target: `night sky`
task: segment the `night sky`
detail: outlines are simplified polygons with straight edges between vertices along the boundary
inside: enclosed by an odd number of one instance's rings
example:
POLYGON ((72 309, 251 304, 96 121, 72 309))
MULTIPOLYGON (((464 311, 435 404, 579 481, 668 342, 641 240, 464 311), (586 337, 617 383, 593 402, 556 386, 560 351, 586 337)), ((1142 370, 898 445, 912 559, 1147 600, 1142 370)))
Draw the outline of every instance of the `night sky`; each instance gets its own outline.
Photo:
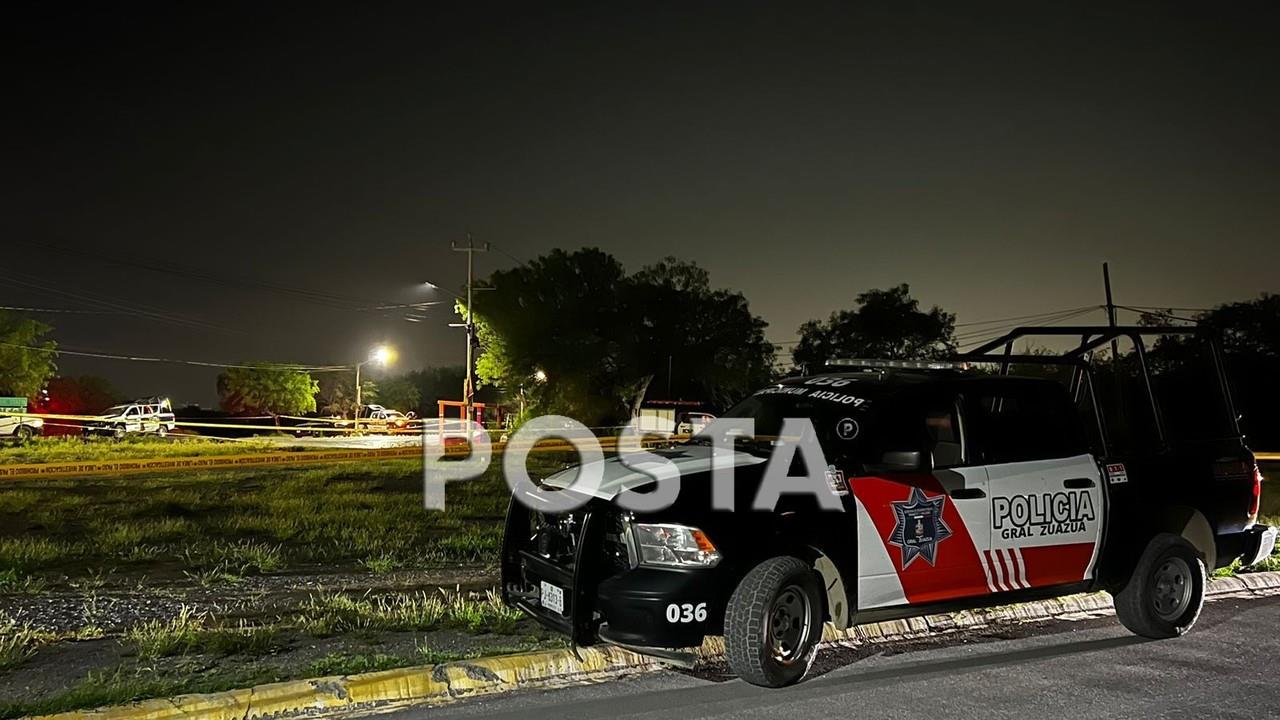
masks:
MULTIPOLYGON (((400 369, 462 362, 463 342, 444 304, 420 324, 362 306, 445 298, 419 286, 429 280, 453 292, 464 282, 465 257, 448 249, 468 231, 495 248, 477 260, 483 274, 557 247, 600 246, 633 270, 670 253, 704 264, 716 284, 741 290, 770 324, 769 339, 789 342, 802 321, 851 305, 857 292, 909 281, 917 298, 957 312, 962 323, 1101 303, 1100 262, 1110 260, 1119 303, 1197 308, 1280 290, 1280 25, 1275 3, 1096 3, 830 3, 616 3, 484 5, 446 12, 431 3, 273 3, 74 8, 55 2, 7 18, 6 145, 0 304, 111 312, 44 316, 65 348, 226 362, 259 359, 320 364, 353 362, 383 339, 402 350, 400 369)), ((63 357, 62 372, 104 374, 127 394, 166 393, 178 402, 214 403, 214 369, 63 357)))

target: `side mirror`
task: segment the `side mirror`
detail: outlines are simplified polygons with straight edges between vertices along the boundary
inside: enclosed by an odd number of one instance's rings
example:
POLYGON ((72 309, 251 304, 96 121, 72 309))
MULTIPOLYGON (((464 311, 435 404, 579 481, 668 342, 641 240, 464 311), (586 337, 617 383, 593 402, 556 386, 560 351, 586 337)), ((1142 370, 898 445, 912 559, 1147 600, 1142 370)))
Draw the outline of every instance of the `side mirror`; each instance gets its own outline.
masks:
POLYGON ((931 469, 931 461, 929 455, 920 451, 886 451, 881 457, 879 463, 870 465, 867 469, 880 472, 924 472, 931 469))

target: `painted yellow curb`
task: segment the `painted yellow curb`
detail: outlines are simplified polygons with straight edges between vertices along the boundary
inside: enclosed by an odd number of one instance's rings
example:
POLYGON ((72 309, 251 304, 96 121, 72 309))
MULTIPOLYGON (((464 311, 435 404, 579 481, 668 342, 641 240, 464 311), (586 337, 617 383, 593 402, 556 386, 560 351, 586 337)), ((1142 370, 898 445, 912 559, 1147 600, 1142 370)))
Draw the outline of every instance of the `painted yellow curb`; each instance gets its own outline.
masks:
POLYGON ((127 705, 49 715, 42 718, 62 720, 173 720, 177 718, 207 720, 247 720, 298 713, 312 713, 411 701, 426 704, 504 692, 521 687, 541 686, 616 676, 624 671, 641 672, 660 667, 656 661, 616 647, 602 646, 577 650, 554 650, 360 674, 276 683, 245 689, 143 701, 127 705))
MULTIPOLYGON (((629 672, 644 672, 665 666, 659 661, 609 645, 587 648, 544 651, 345 676, 336 676, 271 684, 253 688, 136 702, 128 705, 42 716, 39 720, 245 720, 405 703, 436 704, 460 698, 497 694, 521 688, 545 687, 585 680, 601 680, 629 672)), ((825 625, 822 644, 861 644, 894 641, 973 629, 1004 622, 1024 622, 1111 611, 1113 602, 1105 592, 1053 598, 1041 601, 859 625, 841 631, 825 625)), ((1280 572, 1249 573, 1231 578, 1211 578, 1207 596, 1280 592, 1280 572)), ((703 662, 724 655, 723 638, 711 637, 695 653, 703 662)))

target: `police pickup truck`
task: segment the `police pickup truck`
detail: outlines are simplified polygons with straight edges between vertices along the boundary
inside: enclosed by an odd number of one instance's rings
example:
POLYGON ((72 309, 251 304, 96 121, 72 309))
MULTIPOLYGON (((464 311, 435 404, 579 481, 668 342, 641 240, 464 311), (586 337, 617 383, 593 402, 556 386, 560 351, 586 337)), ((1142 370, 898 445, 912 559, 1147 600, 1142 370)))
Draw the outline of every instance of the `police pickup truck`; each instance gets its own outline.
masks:
POLYGON ((161 397, 150 397, 110 407, 97 417, 84 423, 83 434, 86 438, 93 436, 107 436, 117 439, 133 434, 155 434, 163 438, 177 426, 170 399, 161 397))
MULTIPOLYGON (((632 513, 619 505, 618 495, 652 486, 656 479, 613 458, 602 460, 601 479, 577 510, 565 513, 540 512, 513 498, 507 516, 501 567, 504 600, 581 645, 605 642, 678 661, 708 636, 723 635, 730 668, 749 683, 776 688, 802 679, 813 660, 825 621, 843 629, 854 624, 1098 590, 1112 592, 1119 622, 1138 635, 1157 639, 1181 635, 1191 628, 1201 611, 1207 573, 1238 560, 1248 566, 1271 554, 1277 531, 1257 523, 1262 476, 1240 433, 1216 344, 1206 341, 1214 362, 1218 436, 1178 441, 1152 391, 1143 340, 1154 334, 1187 333, 1187 328, 1021 328, 1004 337, 1005 353, 988 354, 999 342, 957 359, 969 363, 995 363, 1001 372, 976 372, 959 363, 852 362, 838 372, 789 378, 758 391, 720 418, 753 420, 754 437, 729 437, 730 445, 701 436, 654 452, 679 467, 679 495, 665 510, 632 513), (787 442, 784 418, 808 418, 827 466, 821 471, 838 507, 833 510, 811 496, 782 494, 771 509, 751 509, 774 461, 788 463, 787 478, 808 473, 796 453, 778 452, 787 442), (1090 352, 1118 338, 1131 340, 1148 397, 1129 396, 1125 412, 1104 409, 1090 352), (1040 334, 1074 336, 1080 346, 1055 357, 1013 355, 1014 340, 1040 334), (1066 368, 1069 381, 1008 374, 1014 365, 1066 368), (731 498, 716 500, 716 468, 732 468, 731 498), (1145 432, 1122 433, 1117 416, 1145 432)), ((578 467, 542 479, 543 488, 572 488, 578 467)))

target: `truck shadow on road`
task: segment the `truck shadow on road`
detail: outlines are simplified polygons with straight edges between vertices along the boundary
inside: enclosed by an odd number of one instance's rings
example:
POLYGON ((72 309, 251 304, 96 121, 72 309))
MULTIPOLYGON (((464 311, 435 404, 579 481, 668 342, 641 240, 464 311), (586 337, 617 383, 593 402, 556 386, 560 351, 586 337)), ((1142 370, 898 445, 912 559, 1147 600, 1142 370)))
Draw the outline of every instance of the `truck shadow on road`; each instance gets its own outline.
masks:
MULTIPOLYGON (((1152 641, 1130 635, 1116 637, 1062 642, 1015 650, 1004 650, 993 640, 980 651, 957 658, 894 662, 891 666, 816 677, 795 686, 774 690, 756 687, 737 681, 664 690, 552 705, 537 709, 526 706, 519 710, 487 716, 500 718, 561 717, 587 718, 602 717, 615 718, 620 716, 620 702, 625 702, 625 715, 656 713, 698 705, 700 714, 708 712, 708 706, 722 703, 730 707, 739 703, 755 711, 772 706, 788 704, 807 699, 876 688, 906 681, 942 675, 951 677, 996 668, 1020 665, 1057 657, 1107 651, 1152 641)), ((827 672, 849 667, 846 662, 829 668, 827 672)), ((872 655, 883 656, 885 647, 872 649, 872 655)), ((939 648, 936 639, 931 647, 939 648)))

